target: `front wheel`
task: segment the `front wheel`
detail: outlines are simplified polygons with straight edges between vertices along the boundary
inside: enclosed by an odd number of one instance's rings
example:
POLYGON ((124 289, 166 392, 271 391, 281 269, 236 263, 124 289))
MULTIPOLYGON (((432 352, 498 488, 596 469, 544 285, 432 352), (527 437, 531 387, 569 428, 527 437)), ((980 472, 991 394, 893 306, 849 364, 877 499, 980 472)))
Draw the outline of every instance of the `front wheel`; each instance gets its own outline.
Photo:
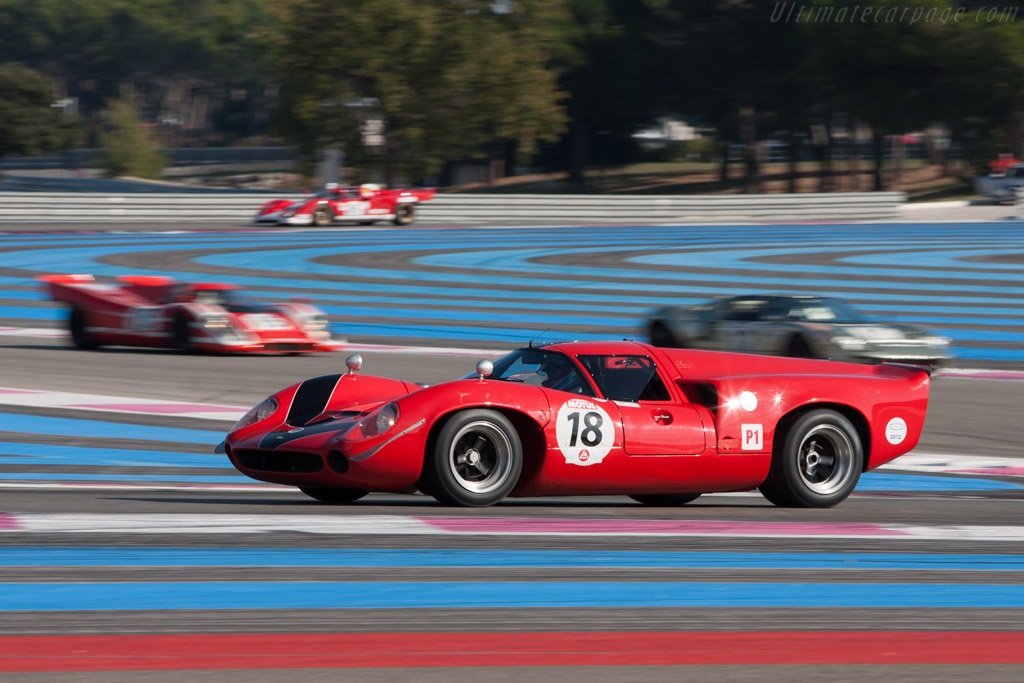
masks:
POLYGON ((493 410, 475 409, 455 414, 442 428, 427 464, 428 482, 427 488, 435 498, 444 504, 471 507, 481 507, 495 504, 511 492, 518 480, 522 467, 522 445, 516 429, 504 415, 493 410))
POLYGON ((413 203, 404 203, 396 205, 395 214, 393 221, 395 225, 407 225, 413 222, 415 214, 415 209, 413 203))
POLYGON ((831 507, 846 499, 855 488, 863 467, 863 451, 859 435, 851 422, 844 416, 832 410, 823 409, 809 412, 798 418, 787 431, 782 441, 782 449, 774 454, 767 480, 759 487, 762 494, 775 505, 789 507, 831 507))
POLYGON ((308 496, 322 502, 332 504, 343 504, 353 502, 369 494, 367 490, 347 488, 311 487, 299 487, 299 490, 308 496))
POLYGON ((175 317, 172 330, 172 336, 174 348, 185 353, 189 353, 193 351, 193 346, 191 336, 191 329, 190 321, 185 314, 180 314, 175 317))
POLYGON ((317 226, 326 226, 331 224, 333 220, 333 212, 329 206, 325 205, 321 205, 316 207, 313 213, 313 223, 317 226))
POLYGON ((629 497, 634 500, 645 505, 659 507, 675 507, 687 504, 697 499, 702 494, 696 493, 681 493, 677 494, 644 494, 630 495, 629 497))
POLYGON ((99 345, 92 337, 86 329, 85 315, 82 309, 76 307, 71 310, 69 321, 69 330, 74 346, 80 349, 87 350, 96 349, 99 345))

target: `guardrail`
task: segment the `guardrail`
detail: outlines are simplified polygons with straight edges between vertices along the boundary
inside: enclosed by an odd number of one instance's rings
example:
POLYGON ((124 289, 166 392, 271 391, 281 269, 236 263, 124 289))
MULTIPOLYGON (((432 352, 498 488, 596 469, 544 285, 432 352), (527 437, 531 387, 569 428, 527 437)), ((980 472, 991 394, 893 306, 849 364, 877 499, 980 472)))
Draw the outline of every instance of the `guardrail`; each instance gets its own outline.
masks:
MULTIPOLYGON (((637 222, 728 222, 814 220, 895 220, 906 198, 903 192, 849 193, 754 195, 556 195, 440 194, 418 208, 420 220, 456 222, 547 221, 585 221, 599 223, 637 222)), ((72 194, 0 192, 0 221, 90 222, 95 221, 248 221, 265 198, 241 193, 200 194, 196 193, 76 193, 72 194)), ((274 197, 299 199, 304 195, 286 194, 274 197)))

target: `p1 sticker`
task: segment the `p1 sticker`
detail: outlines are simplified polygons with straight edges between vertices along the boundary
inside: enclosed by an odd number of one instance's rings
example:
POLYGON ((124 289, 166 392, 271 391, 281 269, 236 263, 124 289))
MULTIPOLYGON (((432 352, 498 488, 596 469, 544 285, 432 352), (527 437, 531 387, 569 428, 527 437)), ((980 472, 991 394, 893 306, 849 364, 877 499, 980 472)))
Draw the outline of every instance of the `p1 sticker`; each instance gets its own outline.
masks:
POLYGON ((609 452, 614 442, 615 430, 614 423, 606 411, 594 402, 584 399, 569 399, 559 408, 556 420, 556 437, 558 445, 568 464, 587 466, 600 463, 609 452))
POLYGON ((906 423, 902 418, 897 417, 890 420, 886 426, 885 433, 886 438, 889 443, 895 445, 899 444, 906 438, 908 431, 906 423))
POLYGON ((762 424, 741 424, 742 433, 741 446, 742 450, 762 450, 763 446, 763 428, 762 424))

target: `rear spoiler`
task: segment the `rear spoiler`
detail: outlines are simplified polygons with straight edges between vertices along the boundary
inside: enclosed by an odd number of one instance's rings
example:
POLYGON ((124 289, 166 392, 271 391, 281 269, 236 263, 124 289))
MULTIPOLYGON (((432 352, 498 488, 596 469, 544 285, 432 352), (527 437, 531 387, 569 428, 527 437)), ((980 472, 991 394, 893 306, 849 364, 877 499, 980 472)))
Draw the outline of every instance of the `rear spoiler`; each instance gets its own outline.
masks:
POLYGON ((160 286, 172 284, 174 282, 173 278, 165 276, 135 275, 125 275, 123 276, 117 276, 116 280, 125 284, 140 286, 160 286))

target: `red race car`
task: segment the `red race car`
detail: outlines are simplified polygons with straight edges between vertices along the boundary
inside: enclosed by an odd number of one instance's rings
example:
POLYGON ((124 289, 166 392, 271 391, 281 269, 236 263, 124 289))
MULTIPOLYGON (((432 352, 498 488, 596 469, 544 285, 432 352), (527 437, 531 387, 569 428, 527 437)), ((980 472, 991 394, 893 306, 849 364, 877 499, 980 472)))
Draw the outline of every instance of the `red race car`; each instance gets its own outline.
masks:
POLYGON ((828 507, 849 496, 861 474, 913 449, 920 437, 928 401, 929 373, 921 368, 891 364, 869 366, 828 361, 661 348, 630 341, 616 342, 573 342, 521 348, 493 362, 480 361, 476 373, 428 388, 394 379, 354 374, 361 364, 359 356, 349 356, 349 373, 311 378, 268 397, 237 422, 219 448, 239 471, 255 479, 295 486, 314 499, 333 503, 353 501, 370 492, 402 492, 419 489, 450 505, 487 506, 508 497, 623 494, 648 505, 680 505, 706 493, 759 489, 768 500, 781 506, 828 507))
POLYGON ((51 298, 71 305, 69 327, 73 343, 80 349, 93 349, 103 345, 114 345, 175 348, 185 351, 224 352, 306 352, 339 350, 342 346, 331 338, 325 313, 313 306, 301 303, 261 304, 249 299, 234 285, 203 283, 182 283, 162 276, 124 276, 117 278, 119 284, 98 283, 91 275, 48 275, 37 278, 47 283, 51 298))
POLYGON ((409 190, 405 189, 385 190, 374 184, 365 184, 357 187, 341 187, 329 185, 323 190, 298 201, 284 200, 273 200, 263 205, 253 219, 254 224, 267 222, 291 225, 307 225, 326 226, 338 221, 355 222, 361 225, 370 225, 382 220, 390 220, 396 225, 407 225, 413 222, 417 203, 432 199, 437 191, 433 189, 409 190))

